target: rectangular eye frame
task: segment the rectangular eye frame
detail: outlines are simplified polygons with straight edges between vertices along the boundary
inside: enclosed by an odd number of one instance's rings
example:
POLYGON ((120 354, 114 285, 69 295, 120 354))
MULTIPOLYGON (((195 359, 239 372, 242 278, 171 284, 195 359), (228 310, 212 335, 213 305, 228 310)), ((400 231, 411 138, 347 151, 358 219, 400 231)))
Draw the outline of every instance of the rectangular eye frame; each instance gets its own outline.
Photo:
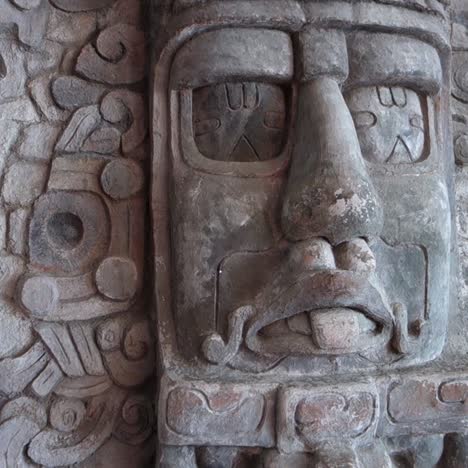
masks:
POLYGON ((292 127, 294 120, 294 112, 297 92, 296 86, 292 85, 291 98, 288 104, 290 112, 289 124, 287 130, 287 137, 286 142, 280 154, 274 159, 256 162, 233 162, 219 161, 207 158, 200 152, 195 142, 192 115, 192 89, 185 89, 178 91, 172 91, 171 99, 173 115, 179 116, 177 120, 178 125, 173 127, 172 138, 172 146, 175 158, 182 156, 186 164, 199 171, 210 174, 246 178, 253 178, 270 177, 286 170, 289 163, 292 147, 292 127))

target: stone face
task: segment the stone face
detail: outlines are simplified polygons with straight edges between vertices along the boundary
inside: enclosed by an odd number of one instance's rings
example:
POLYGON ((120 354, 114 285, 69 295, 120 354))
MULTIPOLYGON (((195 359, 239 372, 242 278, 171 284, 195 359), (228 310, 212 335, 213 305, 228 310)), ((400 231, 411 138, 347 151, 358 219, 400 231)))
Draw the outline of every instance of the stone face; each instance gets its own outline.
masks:
POLYGON ((430 0, 153 0, 0 0, 0 467, 38 466, 215 468, 398 467, 425 468, 466 466, 467 456, 468 347, 466 311, 468 304, 468 80, 468 18, 464 1, 430 0), (459 308, 454 288, 459 268, 459 308))
MULTIPOLYGON (((450 140, 449 83, 454 82, 455 155, 463 165, 468 122, 465 98, 465 29, 456 28, 453 79, 446 64, 450 61, 449 3, 426 0, 217 2, 182 0, 154 7, 159 28, 152 92, 152 200, 157 318, 163 379, 159 395, 160 463, 172 466, 244 466, 292 466, 434 466, 444 462, 442 434, 464 427, 466 419, 466 321, 455 305, 455 246, 454 167, 450 140), (275 417, 273 449, 248 428, 266 429, 257 419, 261 403, 246 396, 259 394, 263 385, 271 385, 275 417), (218 392, 234 383, 243 389, 242 398, 218 392), (435 374, 424 380, 421 367, 435 374), (260 454, 246 448, 261 445, 260 454), (394 442, 406 436, 407 444, 394 442)), ((461 208, 460 223, 467 224, 461 208)))

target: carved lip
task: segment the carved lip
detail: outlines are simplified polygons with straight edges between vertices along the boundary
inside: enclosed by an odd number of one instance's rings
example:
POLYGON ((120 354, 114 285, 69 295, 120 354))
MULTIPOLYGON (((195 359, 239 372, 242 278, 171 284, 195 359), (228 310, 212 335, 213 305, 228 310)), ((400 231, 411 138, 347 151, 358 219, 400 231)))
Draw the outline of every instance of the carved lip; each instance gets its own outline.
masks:
POLYGON ((281 287, 267 288, 258 300, 256 306, 258 313, 250 319, 246 327, 245 341, 249 349, 257 353, 276 355, 293 354, 306 355, 327 354, 328 352, 320 349, 313 341, 310 336, 292 332, 290 336, 277 337, 269 337, 261 334, 261 330, 269 325, 284 319, 289 319, 305 312, 312 314, 328 313, 333 310, 347 311, 351 314, 361 314, 367 319, 376 323, 381 330, 373 339, 369 339, 368 347, 374 347, 389 339, 394 320, 391 310, 382 294, 376 286, 371 283, 367 277, 353 272, 341 270, 325 270, 302 276, 295 283, 281 287))

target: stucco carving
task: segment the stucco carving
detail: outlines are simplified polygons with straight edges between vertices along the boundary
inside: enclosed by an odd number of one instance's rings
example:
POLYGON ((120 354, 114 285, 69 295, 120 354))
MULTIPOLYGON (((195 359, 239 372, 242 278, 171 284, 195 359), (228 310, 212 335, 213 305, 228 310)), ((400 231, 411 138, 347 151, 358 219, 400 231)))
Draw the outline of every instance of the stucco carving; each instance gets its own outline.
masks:
POLYGON ((156 33, 153 74, 153 172, 152 201, 155 250, 155 282, 162 381, 159 396, 159 437, 163 445, 159 459, 162 467, 265 466, 421 466, 463 462, 450 446, 461 442, 443 435, 465 427, 466 340, 459 339, 453 323, 462 320, 454 301, 455 245, 454 165, 450 133, 450 84, 455 97, 463 101, 464 64, 455 54, 453 78, 450 73, 451 37, 450 10, 446 1, 196 1, 154 2, 163 33, 156 33))
POLYGON ((0 468, 32 466, 222 468, 351 467, 459 467, 468 465, 468 350, 467 223, 468 179, 468 9, 461 0, 379 0, 0 0, 0 468))
POLYGON ((146 187, 147 129, 145 97, 145 45, 140 1, 16 1, 4 0, 0 5, 0 112, 1 134, 0 157, 2 173, 1 212, 0 402, 0 467, 28 466, 143 466, 149 462, 154 449, 154 411, 148 384, 155 370, 154 334, 150 323, 144 285, 145 265, 146 187))

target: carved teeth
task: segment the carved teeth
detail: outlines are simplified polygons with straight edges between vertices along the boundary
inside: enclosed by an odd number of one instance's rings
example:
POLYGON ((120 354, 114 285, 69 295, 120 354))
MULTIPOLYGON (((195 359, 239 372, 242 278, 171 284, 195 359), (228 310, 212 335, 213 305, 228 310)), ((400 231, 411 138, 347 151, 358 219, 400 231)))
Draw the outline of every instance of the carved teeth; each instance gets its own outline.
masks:
POLYGON ((376 327, 375 323, 364 316, 362 313, 349 309, 338 308, 311 312, 310 317, 313 339, 315 343, 320 349, 334 353, 346 353, 355 352, 362 349, 368 348, 372 341, 369 340, 369 332, 375 331, 376 327))

